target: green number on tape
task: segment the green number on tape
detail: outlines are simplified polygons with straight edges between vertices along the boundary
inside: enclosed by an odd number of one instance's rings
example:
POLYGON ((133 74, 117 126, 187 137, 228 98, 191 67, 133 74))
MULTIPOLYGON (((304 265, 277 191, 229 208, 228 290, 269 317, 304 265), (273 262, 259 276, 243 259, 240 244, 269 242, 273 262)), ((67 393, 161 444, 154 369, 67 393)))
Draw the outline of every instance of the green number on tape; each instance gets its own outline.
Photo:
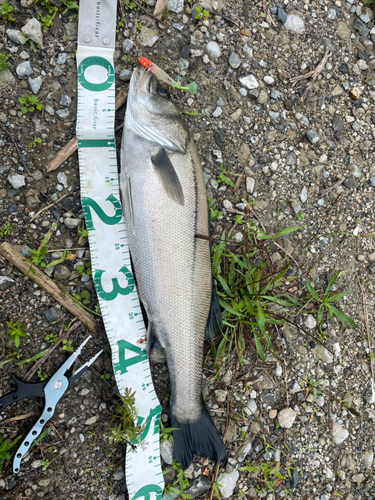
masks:
POLYGON ((157 495, 156 496, 155 500, 161 500, 162 496, 162 490, 160 486, 156 485, 146 485, 137 491, 137 492, 133 498, 133 500, 139 499, 142 498, 145 500, 151 500, 151 496, 150 493, 154 493, 157 495))
POLYGON ((105 91, 113 85, 115 76, 114 73, 114 69, 110 62, 105 59, 105 58, 97 56, 91 56, 84 59, 80 64, 77 70, 78 81, 82 87, 90 91, 99 92, 105 91), (107 71, 107 81, 100 83, 92 83, 87 81, 85 77, 85 70, 91 66, 100 66, 104 67, 107 71))
POLYGON ((90 198, 84 197, 81 198, 81 202, 83 211, 85 217, 87 230, 95 230, 94 226, 90 208, 91 207, 98 216, 102 222, 108 225, 114 225, 121 221, 122 215, 122 210, 120 202, 117 200, 113 194, 110 194, 105 200, 111 202, 115 210, 115 215, 109 217, 103 210, 97 203, 97 202, 90 198))
MULTIPOLYGON (((154 435, 159 433, 159 426, 161 410, 161 406, 157 405, 154 409, 151 409, 147 418, 147 422, 144 430, 139 438, 139 439, 132 441, 132 444, 137 444, 142 441, 146 438, 149 432, 152 420, 153 417, 156 416, 154 426, 152 430, 152 434, 154 435)), ((144 420, 144 418, 139 416, 138 417, 138 425, 141 425, 144 420)))
POLYGON ((103 288, 101 284, 101 277, 105 271, 97 269, 95 271, 94 282, 96 289, 97 293, 101 299, 108 301, 114 300, 118 294, 123 295, 127 295, 131 293, 134 289, 135 284, 134 279, 132 274, 126 266, 124 266, 118 271, 123 273, 127 280, 127 285, 125 288, 121 288, 116 277, 112 279, 113 288, 111 292, 106 292, 103 288))
POLYGON ((117 341, 119 352, 119 361, 113 365, 114 367, 114 372, 120 371, 121 375, 127 373, 127 369, 128 367, 143 361, 147 360, 147 355, 146 350, 132 344, 124 340, 117 341), (125 349, 129 350, 136 354, 136 355, 130 358, 125 359, 125 349))

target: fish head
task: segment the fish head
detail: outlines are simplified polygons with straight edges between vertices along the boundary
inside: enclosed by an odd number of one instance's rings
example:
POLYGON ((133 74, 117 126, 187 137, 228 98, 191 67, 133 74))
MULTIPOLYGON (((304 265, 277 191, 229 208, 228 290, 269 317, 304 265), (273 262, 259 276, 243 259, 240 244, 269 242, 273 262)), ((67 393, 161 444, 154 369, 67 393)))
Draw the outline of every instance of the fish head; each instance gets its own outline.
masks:
POLYGON ((137 135, 158 145, 166 149, 185 153, 187 149, 188 135, 188 130, 172 100, 164 96, 159 90, 158 80, 151 72, 139 65, 134 69, 129 86, 129 90, 125 120, 125 127, 131 130, 137 135))

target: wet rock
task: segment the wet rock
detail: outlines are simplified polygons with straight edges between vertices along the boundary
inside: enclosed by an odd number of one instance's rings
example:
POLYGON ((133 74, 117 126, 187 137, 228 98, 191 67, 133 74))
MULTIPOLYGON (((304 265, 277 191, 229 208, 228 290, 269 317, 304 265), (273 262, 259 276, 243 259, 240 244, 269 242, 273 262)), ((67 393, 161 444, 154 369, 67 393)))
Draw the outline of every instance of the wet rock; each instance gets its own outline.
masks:
POLYGON ((348 430, 342 426, 336 423, 333 423, 332 434, 332 438, 334 443, 336 444, 340 444, 348 438, 349 434, 348 430))
POLYGON ((220 57, 221 53, 221 50, 219 46, 216 42, 212 41, 210 41, 206 46, 205 48, 207 53, 211 56, 220 57))
POLYGON ((287 30, 291 31, 294 33, 299 34, 303 34, 305 31, 304 21, 299 16, 295 15, 288 15, 285 23, 284 26, 287 30))
POLYGON ((31 78, 28 79, 30 88, 34 94, 37 94, 41 87, 43 81, 42 77, 39 76, 33 79, 31 78))
POLYGON ((292 408, 288 408, 281 410, 278 414, 278 421, 281 427, 286 429, 291 428, 295 420, 297 414, 296 413, 292 408))
POLYGON ((62 265, 57 265, 54 272, 54 278, 58 279, 59 280, 64 280, 69 278, 70 276, 70 271, 66 266, 62 265))
POLYGON ((159 38, 158 32, 159 31, 150 29, 144 26, 143 26, 140 34, 137 39, 140 45, 145 46, 152 47, 156 42, 159 38))
POLYGON ((8 180, 14 189, 19 189, 23 186, 25 185, 25 176, 17 174, 9 174, 8 176, 8 180))
POLYGON ((225 499, 230 498, 232 497, 235 487, 239 478, 239 472, 236 470, 231 473, 222 475, 217 482, 222 486, 218 486, 221 497, 225 499))
POLYGON ((6 32, 7 35, 10 40, 14 43, 24 45, 27 41, 26 37, 22 35, 21 31, 13 29, 8 29, 6 32))
POLYGON ((32 67, 30 61, 24 61, 17 66, 16 71, 17 74, 19 78, 22 78, 27 76, 31 76, 34 72, 32 67))
POLYGON ((202 475, 197 478, 192 480, 189 485, 184 491, 184 495, 189 495, 192 497, 190 498, 195 498, 203 494, 208 491, 211 487, 211 483, 207 476, 203 475, 202 475))
POLYGON ((259 87, 259 84, 257 80, 254 75, 250 74, 249 75, 239 78, 239 80, 241 84, 242 85, 249 90, 255 89, 259 87))
POLYGON ((43 36, 41 26, 39 22, 36 18, 31 18, 33 19, 29 19, 29 20, 26 24, 21 30, 24 34, 34 42, 39 45, 43 48, 43 36))
POLYGON ((163 459, 166 464, 171 465, 174 459, 174 454, 172 441, 168 440, 163 440, 165 441, 160 444, 160 452, 163 459))
POLYGON ((277 16, 278 20, 282 22, 284 25, 287 21, 287 17, 288 17, 284 10, 281 6, 279 6, 277 12, 277 16))
POLYGON ((122 43, 122 49, 125 54, 129 54, 134 45, 134 43, 129 39, 125 39, 122 43))
POLYGON ((62 314, 61 311, 54 307, 50 307, 52 308, 46 310, 45 313, 45 315, 47 319, 49 322, 53 322, 59 320, 62 314))

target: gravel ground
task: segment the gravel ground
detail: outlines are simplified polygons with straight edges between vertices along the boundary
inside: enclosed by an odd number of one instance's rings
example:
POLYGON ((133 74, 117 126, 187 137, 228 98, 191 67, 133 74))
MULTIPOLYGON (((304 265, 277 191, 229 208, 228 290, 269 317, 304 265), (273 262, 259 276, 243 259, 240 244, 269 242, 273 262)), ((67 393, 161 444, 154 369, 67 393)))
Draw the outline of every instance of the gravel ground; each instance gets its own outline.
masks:
MULTIPOLYGON (((213 236, 230 233, 233 240, 242 240, 240 217, 244 210, 243 200, 256 202, 256 214, 267 234, 302 224, 307 226, 271 245, 270 260, 274 268, 283 265, 285 253, 293 254, 318 232, 319 236, 296 262, 294 272, 302 281, 308 274, 316 289, 324 289, 335 270, 343 271, 335 286, 340 290, 352 290, 339 307, 356 321, 360 328, 343 328, 331 321, 326 325, 326 350, 289 325, 273 333, 281 360, 260 361, 250 340, 246 346, 244 368, 239 367, 234 354, 225 359, 217 382, 211 354, 205 358, 206 400, 218 427, 225 434, 229 458, 218 474, 221 498, 234 498, 361 499, 375 497, 373 465, 375 410, 371 395, 369 349, 365 324, 367 318, 371 335, 374 327, 375 258, 373 198, 375 194, 375 72, 373 11, 357 0, 286 1, 282 4, 270 3, 271 19, 264 15, 262 2, 206 0, 200 4, 212 11, 207 20, 193 21, 191 3, 171 0, 165 28, 140 11, 128 10, 119 29, 115 60, 118 90, 126 86, 138 56, 148 57, 184 83, 196 80, 199 92, 194 96, 175 91, 172 96, 184 112, 204 164, 208 196, 215 201, 216 212, 212 222, 213 236), (262 471, 238 471, 245 459, 263 469, 279 466, 284 479, 272 481, 273 490, 265 488, 262 471), (327 51, 328 59, 303 102, 301 98, 308 80, 301 80, 293 88, 289 79, 315 70, 327 51), (224 183, 220 163, 238 189, 224 183), (316 385, 319 391, 308 390, 303 378, 316 385), (367 316, 362 308, 363 295, 369 307, 367 316)), ((9 56, 9 69, 0 73, 0 230, 10 224, 11 235, 0 233, 1 237, 27 255, 57 221, 57 227, 48 245, 47 261, 57 260, 66 246, 76 257, 44 271, 73 295, 87 291, 89 307, 97 302, 90 274, 78 272, 91 259, 86 240, 77 233, 83 218, 79 197, 78 159, 75 153, 55 171, 46 172, 45 165, 75 134, 76 96, 76 47, 77 21, 73 11, 60 9, 47 33, 34 19, 47 11, 30 0, 9 1, 16 19, 0 24, 0 52, 9 56), (36 95, 44 110, 22 114, 18 97, 36 95)), ((7 461, 0 476, 0 499, 127 499, 123 470, 125 446, 110 446, 105 440, 117 401, 109 347, 102 327, 87 346, 87 358, 101 348, 105 348, 93 371, 81 378, 58 404, 49 435, 22 462, 22 472, 15 477, 7 461)), ((5 261, 0 259, 0 344, 2 362, 16 350, 9 343, 6 321, 18 321, 26 326, 27 339, 20 339, 26 360, 47 347, 46 335, 60 335, 62 322, 67 325, 73 318, 42 290, 5 261)), ((30 400, 12 406, 0 415, 0 436, 25 435, 34 413, 40 413, 40 401, 30 400), (26 415, 23 420, 14 420, 15 415, 26 415)), ((199 458, 187 471, 193 497, 210 498, 207 493, 214 466, 199 458)), ((163 404, 165 426, 169 384, 163 351, 155 350, 152 355, 152 370, 158 394, 163 404)), ((0 395, 13 389, 9 374, 25 375, 31 364, 20 366, 14 361, 1 366, 0 395)), ((59 347, 42 367, 42 374, 52 374, 66 356, 59 347)), ((313 316, 301 313, 295 323, 316 335, 316 320, 313 316)), ((75 348, 88 334, 81 325, 70 338, 75 348)), ((172 459, 169 443, 162 444, 162 455, 167 463, 172 459)), ((124 116, 124 107, 116 115, 119 125, 124 116)), ((169 471, 166 482, 174 481, 174 473, 169 471)))

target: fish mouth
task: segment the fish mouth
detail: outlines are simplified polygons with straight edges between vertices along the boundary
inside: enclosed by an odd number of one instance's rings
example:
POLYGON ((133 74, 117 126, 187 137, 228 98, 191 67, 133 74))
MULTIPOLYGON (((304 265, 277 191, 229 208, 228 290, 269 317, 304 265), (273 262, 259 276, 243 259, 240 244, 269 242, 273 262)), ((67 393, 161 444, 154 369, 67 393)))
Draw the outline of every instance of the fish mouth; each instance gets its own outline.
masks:
POLYGON ((138 80, 136 84, 136 90, 144 94, 148 94, 152 93, 152 75, 151 71, 147 71, 145 68, 141 67, 138 68, 139 77, 138 80))

